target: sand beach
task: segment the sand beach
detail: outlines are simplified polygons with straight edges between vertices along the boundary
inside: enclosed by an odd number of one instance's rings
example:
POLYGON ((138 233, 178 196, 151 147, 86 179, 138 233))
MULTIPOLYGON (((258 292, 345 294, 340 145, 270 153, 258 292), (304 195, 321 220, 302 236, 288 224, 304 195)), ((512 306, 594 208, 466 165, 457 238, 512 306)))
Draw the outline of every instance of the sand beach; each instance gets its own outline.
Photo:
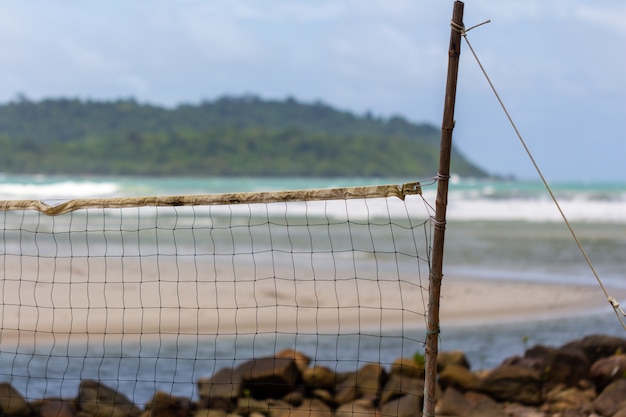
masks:
MULTIPOLYGON (((1 335, 4 342, 19 337, 21 341, 64 335, 78 335, 215 334, 227 335, 277 332, 314 334, 318 332, 333 333, 393 329, 411 329, 425 327, 428 297, 426 276, 420 276, 421 282, 400 279, 353 279, 342 277, 331 279, 324 275, 294 279, 274 268, 253 265, 247 274, 238 270, 238 279, 233 278, 231 264, 223 265, 159 261, 153 262, 107 259, 39 259, 33 263, 19 258, 5 257, 5 278, 2 282, 2 300, 1 335)), ((442 324, 449 326, 475 325, 574 316, 611 308, 599 287, 590 286, 473 278, 446 275, 443 282, 440 315, 442 324)), ((611 289, 610 295, 619 300, 626 300, 626 290, 611 289)))

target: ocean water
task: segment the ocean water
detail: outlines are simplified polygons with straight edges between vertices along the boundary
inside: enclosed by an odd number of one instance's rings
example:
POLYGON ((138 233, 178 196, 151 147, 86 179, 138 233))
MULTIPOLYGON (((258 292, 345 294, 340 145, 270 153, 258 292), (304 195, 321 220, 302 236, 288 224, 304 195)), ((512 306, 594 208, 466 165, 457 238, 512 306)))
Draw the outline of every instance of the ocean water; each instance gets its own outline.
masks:
MULTIPOLYGON (((350 370, 367 361, 390 363, 399 356, 409 356, 422 349, 423 331, 415 328, 400 335, 392 330, 375 333, 332 335, 241 335, 230 337, 179 337, 166 340, 119 340, 112 342, 97 341, 69 346, 62 343, 32 347, 21 346, 2 348, 0 352, 0 380, 8 380, 29 398, 74 395, 79 380, 89 378, 98 379, 125 392, 139 404, 146 402, 157 388, 183 395, 196 396, 194 380, 210 375, 216 368, 235 365, 245 358, 268 355, 283 348, 295 348, 315 357, 318 362, 340 370, 350 370)), ((501 181, 452 178, 448 202, 444 273, 493 279, 495 285, 502 280, 567 283, 589 285, 589 291, 600 291, 590 270, 544 187, 539 181, 501 181)), ((54 177, 0 175, 0 200, 33 199, 53 204, 74 198, 198 194, 319 188, 380 184, 400 184, 419 180, 424 185, 424 200, 435 207, 436 184, 429 178, 171 178, 54 177)), ((524 319, 513 322, 442 328, 440 348, 444 350, 464 350, 475 369, 496 367, 505 357, 523 353, 525 348, 537 344, 557 346, 571 340, 598 333, 626 336, 612 309, 582 312, 574 316, 524 319)), ((563 210, 606 286, 626 288, 626 183, 571 183, 551 184, 563 210)), ((341 217, 345 208, 329 205, 330 215, 341 217)), ((368 206, 371 214, 390 207, 368 206)))

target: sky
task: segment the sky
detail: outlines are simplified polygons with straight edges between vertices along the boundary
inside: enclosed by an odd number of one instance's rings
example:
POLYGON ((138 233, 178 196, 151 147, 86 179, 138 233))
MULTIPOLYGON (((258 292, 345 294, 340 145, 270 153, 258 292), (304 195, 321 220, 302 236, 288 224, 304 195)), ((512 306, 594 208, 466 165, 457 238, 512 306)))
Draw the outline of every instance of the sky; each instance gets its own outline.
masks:
MULTIPOLYGON (((0 10, 0 102, 10 102, 23 95, 32 100, 63 97, 104 100, 132 97, 141 102, 167 106, 213 100, 226 95, 253 94, 265 99, 295 98, 304 102, 321 101, 336 108, 360 114, 371 113, 380 117, 402 116, 411 121, 441 127, 453 1, 433 0, 190 0, 2 0, 0 10)), ((554 181, 626 181, 626 1, 617 0, 465 0, 464 19, 466 28, 487 20, 492 22, 469 31, 468 38, 545 177, 554 181)), ((454 144, 466 157, 492 174, 533 180, 539 177, 464 41, 461 52, 455 117, 454 144)))

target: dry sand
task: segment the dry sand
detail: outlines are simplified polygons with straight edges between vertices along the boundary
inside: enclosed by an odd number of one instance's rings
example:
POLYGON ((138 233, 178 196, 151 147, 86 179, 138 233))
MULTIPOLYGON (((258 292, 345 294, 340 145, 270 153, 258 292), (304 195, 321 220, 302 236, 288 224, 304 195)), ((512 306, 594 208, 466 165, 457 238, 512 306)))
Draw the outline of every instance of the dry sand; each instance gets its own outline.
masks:
MULTIPOLYGON (((426 283, 393 280, 315 279, 273 279, 281 274, 270 268, 254 267, 253 275, 238 274, 255 278, 234 280, 214 265, 200 265, 201 269, 214 271, 219 280, 198 273, 199 264, 147 263, 110 262, 98 264, 96 260, 39 260, 35 262, 5 258, 3 268, 5 276, 1 284, 1 335, 3 340, 37 338, 65 335, 97 334, 118 335, 173 334, 233 334, 275 332, 304 333, 354 331, 399 328, 425 328, 428 295, 426 283)), ((488 324, 498 322, 583 314, 598 309, 612 310, 600 289, 595 286, 588 286, 474 279, 457 276, 446 276, 443 282, 440 315, 443 325, 488 324)), ((609 294, 620 300, 626 299, 626 289, 609 294)))

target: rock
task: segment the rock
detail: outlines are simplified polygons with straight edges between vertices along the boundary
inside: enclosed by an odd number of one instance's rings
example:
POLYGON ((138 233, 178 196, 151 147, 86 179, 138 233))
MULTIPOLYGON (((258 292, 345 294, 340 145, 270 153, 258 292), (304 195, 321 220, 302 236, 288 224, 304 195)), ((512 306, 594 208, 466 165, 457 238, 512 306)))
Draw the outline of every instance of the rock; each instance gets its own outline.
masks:
POLYGON ((539 410, 535 407, 531 407, 523 405, 516 403, 511 403, 504 406, 507 417, 549 417, 547 414, 539 410))
POLYGON ((608 357, 599 359, 591 366, 590 373, 590 377, 600 391, 612 382, 626 377, 626 354, 618 354, 608 357))
POLYGON ((602 415, 607 416, 612 416, 626 407, 626 379, 620 379, 608 385, 596 399, 593 403, 593 406, 596 411, 602 415))
POLYGON ((158 391, 146 406, 142 417, 186 417, 191 415, 192 409, 189 399, 174 396, 168 393, 158 391))
POLYGON ((256 399, 249 397, 238 398, 237 407, 234 412, 241 415, 248 415, 252 413, 259 413, 267 416, 271 411, 278 412, 282 410, 288 410, 292 408, 290 404, 284 401, 275 399, 256 399))
POLYGON ((232 410, 237 402, 237 398, 242 394, 242 381, 241 374, 234 369, 230 368, 224 368, 215 373, 211 378, 200 378, 197 382, 200 400, 200 404, 202 408, 223 410, 228 411, 232 410))
POLYGON ((445 367, 445 368, 439 375, 439 383, 444 390, 449 387, 451 387, 463 392, 473 389, 477 386, 480 381, 480 379, 467 368, 456 364, 452 364, 445 367))
POLYGON ((294 358, 284 358, 266 357, 251 360, 244 363, 237 368, 236 372, 241 376, 242 390, 249 392, 249 395, 255 398, 280 398, 292 391, 296 382, 300 380, 301 375, 294 358))
POLYGON ((589 372, 590 364, 583 350, 574 346, 569 346, 556 349, 539 345, 527 350, 525 354, 525 359, 529 360, 528 362, 533 364, 532 369, 539 370, 544 382, 544 389, 550 389, 562 383, 568 386, 576 386, 579 380, 587 378, 589 372))
POLYGON ((311 361, 310 357, 302 353, 292 349, 284 349, 275 355, 276 358, 293 359, 297 367, 301 373, 308 368, 311 361))
POLYGON ((344 404, 342 404, 335 412, 335 417, 372 417, 377 415, 377 411, 372 400, 366 399, 360 399, 353 402, 344 404))
POLYGON ((340 379, 337 382, 335 389, 335 394, 333 398, 333 403, 339 405, 352 402, 357 398, 357 372, 353 372, 346 375, 342 375, 340 379))
POLYGON ((396 373, 392 373, 381 391, 380 398, 380 403, 383 404, 400 397, 407 395, 412 395, 416 397, 422 397, 424 389, 424 380, 421 379, 403 376, 396 373))
POLYGON ((385 381, 386 377, 386 373, 382 365, 371 363, 365 365, 356 372, 350 374, 344 379, 337 383, 336 392, 334 402, 339 405, 352 402, 356 399, 361 398, 378 399, 380 394, 381 388, 385 381))
POLYGON ((128 398, 112 389, 97 381, 89 380, 85 380, 80 383, 77 401, 78 407, 78 411, 77 415, 83 417, 138 417, 142 413, 140 409, 133 404, 128 398))
MULTIPOLYGON (((206 409, 200 409, 194 412, 193 417, 244 417, 239 414, 231 413, 224 410, 206 409)), ((266 416, 262 414, 255 417, 262 417, 266 416)), ((249 417, 253 416, 252 412, 249 417)))
POLYGON ((270 409, 269 417, 334 417, 331 408, 323 402, 317 399, 313 399, 304 402, 302 405, 296 408, 282 408, 274 407, 270 409))
POLYGON ((437 370, 440 374, 447 366, 452 365, 456 365, 467 369, 471 369, 470 364, 464 352, 460 351, 451 351, 447 352, 439 352, 437 359, 437 370))
POLYGON ((591 389, 582 390, 575 387, 568 387, 564 384, 556 387, 546 394, 545 399, 545 403, 541 409, 552 414, 559 413, 576 411, 588 415, 593 409, 592 402, 596 396, 595 390, 591 389))
POLYGON ((487 394, 499 401, 504 401, 517 402, 527 405, 537 405, 541 403, 542 397, 541 393, 542 389, 542 381, 540 376, 535 370, 516 365, 501 365, 490 372, 477 386, 477 390, 487 394))
POLYGON ((622 408, 613 415, 612 417, 626 417, 626 406, 625 406, 622 408))
POLYGON ((499 404, 489 397, 483 394, 475 392, 468 392, 465 395, 453 388, 447 388, 436 407, 436 413, 439 415, 451 415, 461 417, 507 417, 503 406, 499 404))
POLYGON ((424 378, 425 371, 424 366, 417 363, 411 358, 397 358, 393 363, 390 370, 390 375, 401 375, 405 377, 414 378, 424 378))
POLYGON ((595 363, 599 358, 607 357, 626 352, 626 339, 619 338, 614 336, 602 335, 591 335, 579 340, 571 341, 562 347, 573 347, 580 348, 586 355, 591 364, 595 363))
POLYGON ((337 379, 336 373, 329 368, 317 365, 306 369, 302 373, 302 379, 306 388, 313 389, 325 389, 330 390, 334 389, 337 379))
POLYGON ((30 415, 31 407, 21 394, 9 383, 0 383, 0 414, 7 416, 26 416, 30 415))
POLYGON ((385 417, 422 417, 423 403, 423 396, 407 395, 388 402, 382 405, 379 415, 385 417))
POLYGON ((77 405, 75 399, 48 398, 31 403, 36 415, 40 417, 74 417, 77 411, 77 405))

